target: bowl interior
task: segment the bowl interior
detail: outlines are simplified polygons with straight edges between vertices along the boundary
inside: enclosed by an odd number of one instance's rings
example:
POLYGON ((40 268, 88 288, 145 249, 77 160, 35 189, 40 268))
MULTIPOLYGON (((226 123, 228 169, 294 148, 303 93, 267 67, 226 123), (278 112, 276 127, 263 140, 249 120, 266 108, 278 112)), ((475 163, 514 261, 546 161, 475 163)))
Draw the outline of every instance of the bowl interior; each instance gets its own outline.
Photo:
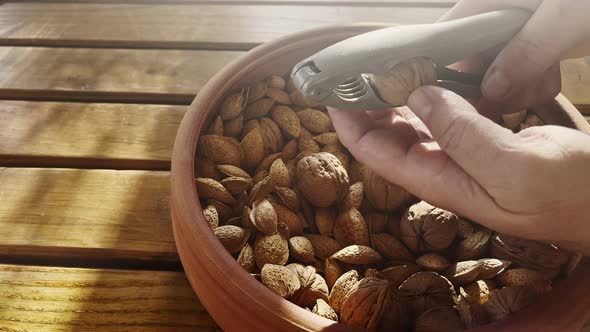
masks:
MULTIPOLYGON (((359 331, 315 315, 277 296, 253 278, 239 266, 212 233, 204 219, 194 184, 194 164, 197 142, 200 132, 216 114, 219 105, 225 96, 234 90, 265 78, 272 74, 286 75, 297 62, 329 45, 354 35, 379 28, 384 25, 362 25, 354 26, 325 28, 293 35, 258 47, 230 64, 209 81, 193 102, 182 123, 175 144, 172 167, 172 209, 174 225, 174 234, 181 259, 190 282, 207 309, 224 329, 259 329, 267 326, 271 330, 281 329, 290 330, 326 330, 359 331)), ((564 97, 560 97, 555 101, 534 109, 539 116, 549 123, 590 131, 590 126, 564 97)))

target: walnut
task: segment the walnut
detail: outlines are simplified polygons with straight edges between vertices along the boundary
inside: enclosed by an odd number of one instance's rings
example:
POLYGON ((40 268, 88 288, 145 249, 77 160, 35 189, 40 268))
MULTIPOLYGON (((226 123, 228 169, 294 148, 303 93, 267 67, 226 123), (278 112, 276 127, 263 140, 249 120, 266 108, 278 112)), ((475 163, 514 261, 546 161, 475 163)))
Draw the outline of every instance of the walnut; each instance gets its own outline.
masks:
POLYGON ((534 294, 530 288, 519 286, 513 286, 509 287, 506 287, 492 291, 488 301, 483 305, 492 320, 499 321, 507 318, 512 314, 519 311, 530 304, 534 301, 534 294))
POLYGON ((401 295, 407 298, 411 302, 415 317, 418 316, 430 309, 440 306, 444 306, 453 307, 456 303, 456 297, 454 287, 448 279, 434 272, 428 271, 418 272, 411 276, 399 286, 399 290, 401 295))
POLYGON ((401 220, 400 229, 402 235, 401 239, 409 249, 415 252, 435 251, 444 249, 450 246, 455 238, 457 230, 457 221, 458 219, 456 215, 443 209, 437 208, 423 201, 411 206, 404 214, 401 220))
POLYGON ((363 279, 353 287, 348 292, 340 310, 340 318, 342 322, 350 326, 361 327, 369 329, 374 329, 378 326, 385 311, 389 306, 390 298, 390 286, 388 281, 370 277, 363 279))
POLYGON ((350 185, 348 175, 341 162, 334 156, 328 153, 320 152, 305 157, 300 160, 297 165, 297 177, 298 181, 297 186, 306 198, 316 207, 327 207, 335 203, 344 199, 348 193, 350 185))

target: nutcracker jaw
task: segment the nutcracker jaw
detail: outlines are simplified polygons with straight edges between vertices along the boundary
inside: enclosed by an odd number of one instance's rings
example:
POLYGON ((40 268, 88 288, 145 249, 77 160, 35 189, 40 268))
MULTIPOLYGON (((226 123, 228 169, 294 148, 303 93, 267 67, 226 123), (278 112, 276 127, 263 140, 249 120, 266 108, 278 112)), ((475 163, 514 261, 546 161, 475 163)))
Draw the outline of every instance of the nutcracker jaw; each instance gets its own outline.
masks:
POLYGON ((469 56, 480 53, 509 41, 523 26, 530 16, 529 12, 517 8, 486 13, 452 21, 418 25, 398 26, 377 30, 347 39, 322 50, 297 64, 291 72, 291 77, 296 87, 306 99, 312 102, 347 110, 384 109, 399 106, 387 102, 380 98, 367 74, 380 75, 385 74, 398 64, 419 57, 424 57, 432 60, 437 74, 436 84, 448 88, 464 96, 478 95, 481 76, 454 71, 445 67, 469 56))

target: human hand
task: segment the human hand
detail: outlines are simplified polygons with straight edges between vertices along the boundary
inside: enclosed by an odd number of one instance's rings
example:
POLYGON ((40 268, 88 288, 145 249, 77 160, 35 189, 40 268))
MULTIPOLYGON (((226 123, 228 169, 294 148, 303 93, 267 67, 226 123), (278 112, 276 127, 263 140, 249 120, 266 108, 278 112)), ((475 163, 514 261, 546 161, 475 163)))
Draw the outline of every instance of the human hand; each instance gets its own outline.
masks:
POLYGON ((590 10, 590 1, 562 0, 509 0, 483 1, 461 0, 439 20, 445 21, 478 14, 485 12, 516 7, 532 11, 533 15, 520 32, 498 54, 496 50, 469 59, 455 67, 468 71, 477 71, 488 67, 482 86, 483 98, 476 105, 481 113, 496 119, 500 113, 513 113, 554 98, 561 91, 560 60, 590 55, 590 21, 587 15, 590 10))
POLYGON ((363 112, 328 109, 341 141, 356 158, 387 180, 403 187, 413 194, 435 205, 471 219, 502 233, 553 243, 569 249, 590 254, 590 220, 585 209, 590 197, 590 177, 587 172, 590 161, 590 135, 571 129, 554 126, 531 127, 515 134, 478 113, 472 105, 454 93, 437 87, 425 86, 413 92, 408 102, 409 108, 401 108, 388 112, 363 112))

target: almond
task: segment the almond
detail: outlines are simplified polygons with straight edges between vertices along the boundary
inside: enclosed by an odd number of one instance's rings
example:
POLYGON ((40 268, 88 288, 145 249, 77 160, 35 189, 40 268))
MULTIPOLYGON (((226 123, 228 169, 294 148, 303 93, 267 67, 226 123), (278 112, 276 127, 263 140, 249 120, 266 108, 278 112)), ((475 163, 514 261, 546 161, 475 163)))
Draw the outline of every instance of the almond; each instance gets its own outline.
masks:
POLYGON ((307 238, 300 236, 295 236, 290 238, 288 242, 289 244, 289 250, 291 255, 295 261, 300 262, 306 264, 312 264, 315 260, 315 256, 312 244, 307 238))
POLYGON ((448 259, 441 255, 436 253, 429 253, 421 256, 416 259, 416 264, 417 264, 427 270, 438 272, 441 272, 447 269, 451 264, 448 259))
POLYGON ((250 104, 258 100, 259 100, 265 96, 268 88, 267 82, 261 81, 260 81, 251 85, 248 90, 247 97, 247 104, 250 104))
POLYGON ((242 130, 242 139, 250 132, 255 129, 258 128, 260 131, 260 123, 258 119, 251 119, 249 120, 244 122, 242 130))
POLYGON ((276 75, 272 75, 266 80, 267 82, 268 87, 273 88, 284 90, 287 84, 287 82, 280 76, 276 75))
POLYGON ((276 123, 289 137, 294 138, 299 137, 300 131, 300 120, 296 112, 287 106, 279 105, 274 108, 272 112, 272 118, 276 123))
POLYGON ((195 165, 195 177, 204 178, 211 178, 215 180, 219 180, 220 176, 219 172, 215 169, 215 163, 209 159, 205 158, 196 158, 195 165))
POLYGON ((287 143, 283 148, 281 152, 281 158, 285 161, 289 161, 296 157, 296 156, 298 152, 298 143, 296 139, 293 139, 287 143))
POLYGON ((256 173, 255 174, 253 178, 253 183, 254 185, 263 180, 267 178, 268 178, 269 172, 266 170, 262 170, 256 173))
POLYGON ((321 151, 320 147, 316 141, 310 136, 300 136, 298 140, 298 152, 301 153, 306 153, 310 154, 317 153, 321 151))
POLYGON ((282 159, 278 158, 272 163, 269 173, 270 182, 273 187, 291 187, 291 177, 288 169, 282 159))
POLYGON ((283 298, 290 298, 300 287, 300 283, 298 278, 292 270, 284 266, 271 264, 266 264, 261 270, 261 278, 264 285, 283 298))
POLYGON ((246 121, 251 119, 260 118, 267 115, 270 111, 274 105, 274 100, 269 98, 263 98, 252 103, 247 106, 243 113, 244 119, 246 121))
POLYGON ((273 235, 258 235, 254 243, 254 256, 256 264, 260 269, 266 264, 284 265, 288 261, 289 255, 289 251, 287 239, 282 234, 278 233, 273 235))
POLYGON ((208 130, 206 133, 208 135, 214 135, 223 136, 224 132, 224 129, 223 122, 220 116, 217 116, 213 121, 208 130))
POLYGON ((225 121, 223 125, 223 135, 229 137, 240 137, 240 136, 242 132, 244 123, 243 117, 244 116, 240 115, 232 119, 225 121))
POLYGON ((276 211, 278 220, 284 223, 287 227, 289 231, 292 236, 299 235, 303 234, 303 224, 301 218, 296 214, 292 211, 286 207, 280 204, 276 203, 272 203, 272 205, 276 211))
POLYGON ((232 94, 225 99, 222 104, 219 113, 221 119, 226 120, 232 119, 238 116, 243 111, 246 104, 248 91, 245 88, 240 91, 232 94))
POLYGON ((254 201, 267 198, 272 191, 272 186, 270 185, 270 181, 268 176, 262 180, 254 185, 252 189, 248 198, 248 203, 251 205, 254 201))
POLYGON ((372 238, 375 249, 384 256, 387 260, 394 260, 405 261, 410 262, 414 260, 414 257, 401 241, 390 235, 385 233, 378 234, 373 234, 372 238))
POLYGON ((232 195, 236 195, 249 189, 252 185, 252 180, 250 179, 239 177, 235 177, 231 176, 233 177, 228 177, 222 180, 221 183, 224 187, 225 186, 232 195))
POLYGON ((290 92, 290 97, 292 101, 295 105, 304 109, 307 108, 314 107, 318 107, 321 105, 317 103, 312 103, 306 100, 302 94, 299 90, 295 89, 295 90, 290 92))
POLYGON ((333 129, 331 121, 329 116, 318 110, 309 108, 301 111, 297 113, 301 121, 301 125, 313 133, 319 134, 332 131, 333 129))
POLYGON ((341 265, 336 260, 329 258, 328 258, 324 260, 324 274, 326 278, 326 282, 331 290, 336 281, 344 272, 341 265))
POLYGON ((370 247, 359 245, 350 245, 340 250, 332 255, 331 258, 335 259, 342 262, 349 264, 360 265, 367 265, 379 263, 383 260, 382 256, 376 251, 370 247))
POLYGON ((233 212, 231 207, 217 200, 213 199, 207 199, 206 201, 207 205, 213 205, 215 208, 217 212, 219 220, 219 223, 222 224, 226 222, 231 217, 233 212))
POLYGON ((336 220, 334 227, 334 237, 338 242, 344 246, 355 244, 369 246, 369 237, 367 225, 361 213, 355 209, 350 209, 340 214, 336 220))
POLYGON ((312 312, 320 316, 337 322, 338 320, 338 316, 332 307, 329 306, 327 302, 322 299, 317 299, 316 305, 313 307, 312 312))
POLYGON ((244 156, 244 153, 240 144, 236 139, 217 135, 205 135, 200 137, 199 142, 199 149, 205 157, 211 160, 216 164, 228 164, 236 166, 240 166, 242 160, 244 156))
POLYGON ((345 300, 348 293, 360 280, 359 273, 355 270, 351 270, 341 275, 334 283, 331 289, 329 299, 329 303, 336 313, 340 313, 341 305, 345 300))
POLYGON ((524 268, 516 268, 514 269, 506 270, 498 275, 496 278, 497 281, 500 285, 505 287, 510 286, 522 286, 533 285, 540 282, 546 281, 545 277, 540 273, 536 271, 524 268))
POLYGON ((474 233, 462 241, 457 245, 455 256, 457 261, 471 260, 476 258, 481 257, 486 250, 492 234, 491 230, 485 229, 485 230, 474 233))
POLYGON ((274 162, 275 160, 279 159, 281 154, 279 153, 274 153, 267 156, 260 162, 256 168, 255 173, 257 173, 263 170, 269 171, 270 173, 270 168, 274 162))
POLYGON ((234 254, 240 252, 243 247, 248 239, 250 235, 250 231, 236 226, 226 225, 218 227, 214 230, 214 233, 221 243, 229 253, 234 254))
POLYGON ((333 236, 333 231, 336 220, 338 215, 336 209, 332 207, 325 208, 315 208, 315 222, 319 232, 322 235, 329 236, 333 236))
POLYGON ((253 249, 251 245, 247 243, 245 245, 240 252, 238 257, 237 260, 238 264, 248 272, 252 273, 256 267, 254 259, 253 249))
POLYGON ((323 133, 313 137, 314 140, 318 143, 322 145, 336 145, 340 143, 340 142, 336 133, 337 132, 326 132, 324 133, 323 133))
POLYGON ((275 191, 281 203, 294 212, 299 211, 300 207, 299 198, 296 192, 290 188, 282 187, 275 187, 275 191))
POLYGON ((503 260, 496 259, 490 258, 486 258, 478 260, 482 265, 480 271, 478 275, 478 279, 490 279, 495 277, 502 272, 511 265, 511 262, 503 260))
POLYGON ((256 167, 264 158, 265 154, 264 149, 264 145, 261 133, 259 128, 254 128, 244 137, 240 145, 244 152, 244 166, 248 169, 252 169, 256 167))
POLYGON ((481 270, 482 263, 478 261, 470 260, 472 261, 464 261, 453 264, 449 267, 445 273, 445 275, 449 280, 455 284, 461 285, 465 285, 470 283, 476 280, 481 270))
POLYGON ((277 231, 277 224, 278 220, 277 215, 272 204, 266 199, 262 199, 254 201, 250 215, 250 219, 255 227, 264 234, 269 235, 275 234, 277 231))
POLYGON ((212 179, 208 178, 197 178, 195 180, 198 193, 200 199, 214 199, 227 204, 231 204, 235 203, 235 200, 229 191, 220 183, 212 179))
POLYGON ((232 165, 217 165, 216 167, 219 172, 228 177, 239 177, 249 179, 253 178, 247 173, 247 172, 240 168, 232 165))
POLYGON ((349 192, 342 204, 342 209, 345 210, 352 208, 359 209, 361 208, 361 204, 364 197, 363 185, 362 182, 358 182, 351 185, 349 192))
POLYGON ((261 118, 260 120, 261 134, 266 154, 276 153, 280 151, 284 144, 282 135, 280 130, 278 126, 272 119, 268 118, 261 118))
POLYGON ((288 93, 284 90, 273 87, 269 87, 266 92, 266 96, 273 100, 277 103, 279 104, 288 105, 292 104, 292 102, 288 93))
POLYGON ((331 256, 343 247, 336 241, 330 237, 316 234, 307 234, 303 236, 308 239, 311 243, 314 250, 315 256, 323 260, 323 259, 327 258, 331 256))
POLYGON ((219 217, 217 211, 213 205, 207 205, 203 210, 203 212, 204 216, 208 223, 212 230, 219 226, 219 217))

